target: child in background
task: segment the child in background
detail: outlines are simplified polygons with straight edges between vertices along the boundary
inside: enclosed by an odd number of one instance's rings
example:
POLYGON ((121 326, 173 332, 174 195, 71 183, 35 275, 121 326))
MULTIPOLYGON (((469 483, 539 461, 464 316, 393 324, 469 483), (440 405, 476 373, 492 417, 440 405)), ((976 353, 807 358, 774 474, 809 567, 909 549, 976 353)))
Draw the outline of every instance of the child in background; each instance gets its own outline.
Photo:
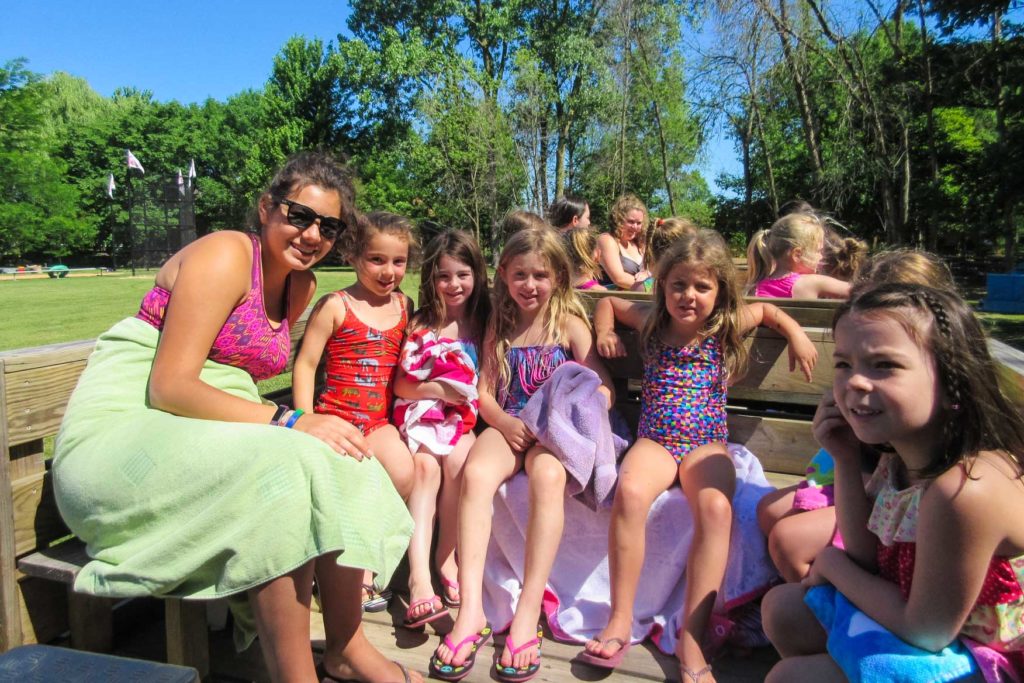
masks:
POLYGON ((562 240, 554 230, 546 228, 516 232, 502 251, 494 286, 493 309, 481 358, 480 412, 490 426, 476 440, 464 469, 459 512, 459 571, 463 602, 452 631, 444 637, 430 661, 430 673, 443 680, 460 680, 467 676, 491 631, 483 610, 483 572, 491 528, 492 499, 501 484, 525 468, 530 485, 526 564, 522 589, 505 644, 492 673, 501 681, 524 681, 534 677, 540 668, 542 631, 538 628, 545 586, 562 536, 567 475, 562 463, 534 438, 518 415, 532 395, 537 392, 560 365, 573 360, 594 370, 602 379, 601 391, 611 406, 611 382, 596 353, 585 311, 572 289, 569 262, 562 240))
POLYGON ((818 269, 821 273, 846 282, 852 281, 868 254, 869 248, 865 241, 852 237, 842 237, 831 227, 826 227, 825 232, 825 245, 822 259, 818 269))
MULTIPOLYGON (((696 234, 699 229, 697 225, 687 218, 683 217, 656 218, 649 233, 647 252, 654 262, 670 248, 673 243, 685 235, 696 234)), ((654 276, 650 275, 644 282, 644 289, 649 292, 653 289, 654 281, 654 276)))
MULTIPOLYGON (((399 289, 410 259, 410 252, 418 247, 411 224, 406 218, 386 212, 373 212, 366 215, 357 228, 343 233, 340 249, 356 272, 357 281, 347 288, 326 295, 319 300, 310 316, 301 348, 296 357, 293 372, 293 394, 296 408, 309 412, 336 415, 348 424, 346 432, 333 447, 354 455, 376 457, 387 471, 398 493, 408 499, 413 483, 412 457, 396 428, 389 423, 393 391, 392 382, 412 303, 399 289), (314 405, 315 371, 325 350, 327 354, 325 389, 314 405)), ((387 606, 387 596, 374 592, 371 576, 364 583, 366 610, 377 611, 387 606)))
POLYGON ((459 607, 460 601, 455 554, 457 508, 463 464, 475 439, 472 429, 476 422, 478 407, 476 396, 478 353, 490 307, 486 266, 477 242, 466 232, 449 230, 434 237, 425 248, 419 296, 420 307, 410 322, 408 338, 403 347, 395 384, 396 403, 393 417, 413 454, 414 478, 408 502, 415 526, 408 553, 410 600, 404 625, 412 629, 448 615, 445 606, 459 607), (440 509, 439 534, 435 557, 444 596, 433 594, 429 558, 436 509, 440 509))
POLYGON ((557 199, 549 208, 547 212, 547 221, 562 234, 577 228, 590 229, 590 208, 586 201, 570 195, 566 195, 557 199))
POLYGON ((522 230, 545 228, 552 229, 552 226, 546 222, 543 218, 535 213, 524 210, 513 210, 505 215, 502 220, 499 232, 509 238, 516 233, 522 230))
MULTIPOLYGON (((841 547, 836 531, 833 478, 834 464, 827 450, 821 449, 809 462, 807 476, 801 484, 784 488, 764 496, 758 504, 757 513, 760 527, 768 539, 768 548, 773 561, 786 581, 795 582, 806 576, 816 555, 834 541, 841 547)), ((895 282, 956 291, 951 274, 940 258, 927 252, 910 250, 894 250, 874 255, 864 262, 855 277, 854 293, 876 284, 895 282)), ((878 452, 866 446, 863 455, 868 474, 877 462, 878 452)))
POLYGON ((763 602, 765 631, 784 659, 769 673, 768 681, 875 680, 1019 680, 1024 674, 1024 484, 1024 415, 1001 392, 983 331, 967 305, 953 292, 911 285, 885 284, 861 291, 836 312, 834 388, 821 400, 814 421, 815 438, 834 456, 836 508, 846 551, 828 547, 819 554, 802 585, 786 584, 772 589, 763 602), (865 492, 859 459, 861 443, 888 445, 865 492))
POLYGON ((566 231, 563 235, 572 267, 573 286, 580 290, 606 291, 608 289, 600 284, 597 279, 602 271, 597 263, 597 246, 596 235, 587 227, 578 227, 566 231))
POLYGON ((594 310, 599 352, 605 357, 622 357, 626 351, 614 330, 615 320, 641 331, 644 366, 641 414, 637 441, 627 453, 620 470, 609 537, 612 613, 608 624, 579 657, 590 664, 607 668, 618 666, 630 644, 634 602, 645 552, 645 529, 648 513, 655 498, 678 481, 692 509, 695 527, 688 563, 682 624, 677 653, 682 681, 714 680, 701 646, 725 572, 732 524, 732 497, 735 486, 735 468, 726 448, 726 384, 742 375, 747 354, 741 337, 758 325, 770 326, 788 339, 791 370, 798 365, 809 381, 817 356, 815 347, 795 321, 771 304, 743 305, 732 257, 726 244, 717 232, 703 230, 680 239, 659 259, 653 302, 630 302, 612 297, 601 299, 594 310))
POLYGON ((951 273, 947 265, 940 257, 926 251, 907 249, 898 249, 881 252, 867 259, 857 273, 853 282, 854 289, 863 289, 879 283, 896 283, 920 285, 938 289, 957 290, 951 273))
POLYGON ((749 243, 747 254, 749 272, 747 288, 748 294, 761 297, 788 298, 846 298, 849 294, 850 283, 825 275, 818 275, 817 271, 824 247, 825 233, 822 219, 814 213, 794 213, 781 217, 768 229, 757 232, 749 243))
POLYGON ((598 236, 598 244, 600 251, 599 262, 604 272, 602 284, 614 289, 642 291, 644 282, 649 275, 645 232, 647 228, 648 210, 638 197, 627 193, 617 198, 610 211, 611 230, 598 236))

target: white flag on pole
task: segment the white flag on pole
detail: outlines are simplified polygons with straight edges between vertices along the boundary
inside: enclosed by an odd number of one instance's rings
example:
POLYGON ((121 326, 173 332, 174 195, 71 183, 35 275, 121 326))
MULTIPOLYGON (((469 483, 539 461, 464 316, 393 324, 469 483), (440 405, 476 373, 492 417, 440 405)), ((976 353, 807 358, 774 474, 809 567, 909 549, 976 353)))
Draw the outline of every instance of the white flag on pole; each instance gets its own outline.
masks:
POLYGON ((188 174, 187 182, 190 187, 194 186, 195 180, 197 176, 194 158, 193 158, 190 163, 188 174))
POLYGON ((130 169, 134 168, 138 170, 141 174, 145 174, 144 168, 139 160, 135 156, 130 149, 126 149, 126 157, 127 167, 130 169))
POLYGON ((110 199, 113 199, 113 193, 116 187, 113 174, 111 173, 108 177, 107 190, 107 194, 110 199))

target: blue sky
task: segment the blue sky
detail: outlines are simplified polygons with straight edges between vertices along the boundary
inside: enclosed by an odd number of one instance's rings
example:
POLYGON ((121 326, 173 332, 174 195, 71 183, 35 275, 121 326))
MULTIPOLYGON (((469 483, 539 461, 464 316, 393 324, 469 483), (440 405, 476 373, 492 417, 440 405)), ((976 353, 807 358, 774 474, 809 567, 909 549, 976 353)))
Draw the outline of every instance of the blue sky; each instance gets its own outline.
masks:
MULTIPOLYGON (((0 0, 0 64, 17 57, 28 58, 28 70, 45 74, 60 70, 85 79, 96 92, 109 97, 117 87, 130 86, 151 91, 158 101, 201 102, 209 97, 222 100, 243 90, 262 88, 269 75, 273 58, 289 37, 296 35, 333 42, 344 29, 349 10, 345 0, 303 0, 292 3, 266 0, 180 0, 174 3, 145 0, 0 0)), ((702 172, 711 183, 722 169, 738 173, 739 165, 731 142, 718 136, 710 142, 702 172)))

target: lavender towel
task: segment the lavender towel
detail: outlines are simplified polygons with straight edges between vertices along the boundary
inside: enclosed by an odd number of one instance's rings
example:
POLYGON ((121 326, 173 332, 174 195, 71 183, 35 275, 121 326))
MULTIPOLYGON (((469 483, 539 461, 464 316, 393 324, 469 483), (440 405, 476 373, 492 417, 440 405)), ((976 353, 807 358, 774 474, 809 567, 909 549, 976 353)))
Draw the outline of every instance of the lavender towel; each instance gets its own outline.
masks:
MULTIPOLYGON (((556 639, 581 643, 598 634, 610 618, 610 581, 607 552, 611 513, 609 509, 591 510, 574 499, 566 499, 563 537, 547 585, 543 611, 556 639)), ((631 640, 636 643, 650 636, 663 653, 673 653, 677 640, 685 589, 685 567, 693 533, 692 515, 680 488, 674 487, 655 499, 646 527, 646 551, 635 608, 631 640)), ((779 578, 767 552, 767 543, 757 524, 756 507, 760 497, 772 490, 755 455, 742 446, 729 443, 728 450, 736 470, 737 484, 733 499, 734 516, 728 564, 717 611, 725 614, 759 596, 779 578)), ((529 510, 529 481, 522 473, 503 483, 494 499, 492 535, 487 554, 484 578, 484 609, 489 622, 499 631, 510 623, 521 590, 526 549, 525 537, 529 510)))
POLYGON ((598 391, 602 381, 593 370, 574 362, 567 362, 560 365, 530 399, 518 416, 537 438, 565 467, 567 474, 566 494, 576 498, 593 510, 602 505, 610 505, 617 476, 616 461, 628 446, 627 441, 612 431, 606 397, 598 391))

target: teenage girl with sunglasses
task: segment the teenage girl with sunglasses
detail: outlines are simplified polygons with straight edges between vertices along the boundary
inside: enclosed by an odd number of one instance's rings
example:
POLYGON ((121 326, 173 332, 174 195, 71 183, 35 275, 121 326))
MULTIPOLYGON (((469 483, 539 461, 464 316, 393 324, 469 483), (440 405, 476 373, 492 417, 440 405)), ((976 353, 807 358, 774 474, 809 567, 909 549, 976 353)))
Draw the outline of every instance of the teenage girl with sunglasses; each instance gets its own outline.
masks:
POLYGON ((422 681, 420 676, 388 661, 364 636, 358 607, 359 579, 365 567, 386 576, 396 565, 413 526, 400 497, 390 487, 383 467, 339 455, 342 422, 333 416, 302 413, 262 403, 255 382, 283 372, 290 353, 290 330, 315 293, 316 281, 310 269, 331 250, 343 227, 357 223, 350 173, 324 154, 303 153, 289 159, 259 199, 253 233, 223 230, 203 237, 182 248, 161 267, 136 316, 121 321, 101 336, 69 404, 56 444, 53 466, 55 495, 64 520, 95 557, 78 575, 77 591, 109 598, 149 595, 188 598, 231 595, 238 641, 248 646, 257 632, 271 681, 318 680, 310 647, 310 610, 314 574, 318 580, 326 636, 323 666, 327 674, 367 682, 422 681))

